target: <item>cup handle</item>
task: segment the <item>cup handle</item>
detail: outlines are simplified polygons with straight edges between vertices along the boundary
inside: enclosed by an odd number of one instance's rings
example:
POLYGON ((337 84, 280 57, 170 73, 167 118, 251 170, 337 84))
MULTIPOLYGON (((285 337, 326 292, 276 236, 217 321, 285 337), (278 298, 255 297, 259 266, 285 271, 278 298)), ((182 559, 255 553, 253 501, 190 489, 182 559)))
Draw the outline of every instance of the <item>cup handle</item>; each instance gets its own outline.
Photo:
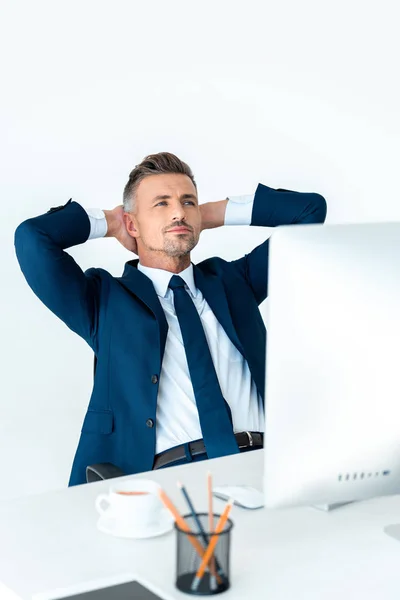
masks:
POLYGON ((105 511, 106 511, 110 504, 109 497, 107 494, 101 494, 97 496, 95 503, 96 509, 99 513, 101 515, 103 515, 105 511), (101 503, 106 502, 108 506, 104 509, 101 503))

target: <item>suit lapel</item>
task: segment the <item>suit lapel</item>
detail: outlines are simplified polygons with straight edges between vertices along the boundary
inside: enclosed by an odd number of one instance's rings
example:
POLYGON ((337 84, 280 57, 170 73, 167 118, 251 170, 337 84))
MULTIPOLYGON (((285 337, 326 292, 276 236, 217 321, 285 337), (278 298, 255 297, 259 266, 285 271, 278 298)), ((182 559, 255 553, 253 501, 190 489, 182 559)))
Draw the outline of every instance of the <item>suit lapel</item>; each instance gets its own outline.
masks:
MULTIPOLYGON (((137 269, 138 260, 133 260, 126 263, 124 272, 121 278, 117 278, 119 282, 142 301, 152 313, 158 322, 160 335, 160 359, 162 362, 168 330, 168 326, 164 312, 158 298, 151 280, 137 269)), ((195 283, 202 293, 217 319, 224 329, 228 337, 241 354, 244 355, 244 351, 237 335, 232 321, 224 287, 219 277, 212 275, 205 276, 197 266, 193 265, 195 283)))
POLYGON ((123 275, 118 280, 121 284, 141 300, 153 314, 157 321, 159 326, 160 340, 160 357, 161 363, 163 358, 168 330, 168 326, 163 308, 160 303, 152 282, 149 278, 137 269, 138 260, 133 260, 126 263, 123 275))
POLYGON ((201 270, 197 266, 193 265, 194 271, 194 277, 196 285, 202 293, 217 319, 222 326, 231 341, 241 354, 244 356, 243 348, 236 333, 231 317, 224 287, 220 278, 214 275, 209 275, 205 276, 201 270))

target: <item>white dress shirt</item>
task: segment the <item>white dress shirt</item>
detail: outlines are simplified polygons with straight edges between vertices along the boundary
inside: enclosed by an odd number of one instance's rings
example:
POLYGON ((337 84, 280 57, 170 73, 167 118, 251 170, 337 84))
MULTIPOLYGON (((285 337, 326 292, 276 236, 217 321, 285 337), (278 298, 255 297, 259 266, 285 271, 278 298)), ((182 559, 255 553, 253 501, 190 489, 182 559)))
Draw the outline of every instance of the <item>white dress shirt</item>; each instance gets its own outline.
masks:
MULTIPOLYGON (((160 269, 146 267, 138 263, 138 269, 151 279, 165 314, 169 326, 160 376, 157 403, 156 426, 156 454, 174 446, 203 437, 180 329, 173 302, 173 292, 168 286, 173 273, 160 269)), ((195 305, 203 326, 222 393, 231 409, 234 431, 264 431, 264 415, 263 406, 246 361, 230 340, 201 293, 195 286, 192 264, 178 275, 185 281, 185 288, 195 305)), ((254 196, 232 196, 227 203, 224 225, 250 224, 254 196)), ((92 226, 89 239, 105 236, 107 230, 107 223, 103 212, 99 209, 86 209, 92 226)))

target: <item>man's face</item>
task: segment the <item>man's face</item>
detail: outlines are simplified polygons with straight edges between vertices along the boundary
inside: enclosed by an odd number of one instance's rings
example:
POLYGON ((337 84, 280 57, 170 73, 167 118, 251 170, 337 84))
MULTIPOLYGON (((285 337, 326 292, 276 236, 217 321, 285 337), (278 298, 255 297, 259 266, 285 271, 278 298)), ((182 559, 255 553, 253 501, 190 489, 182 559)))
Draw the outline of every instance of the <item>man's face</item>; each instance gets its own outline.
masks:
POLYGON ((170 257, 179 257, 189 254, 198 242, 201 229, 201 219, 196 190, 191 180, 188 176, 180 174, 161 174, 149 176, 142 180, 137 189, 135 207, 131 218, 132 224, 127 227, 137 240, 139 256, 142 252, 150 253, 154 252, 164 254, 170 257))

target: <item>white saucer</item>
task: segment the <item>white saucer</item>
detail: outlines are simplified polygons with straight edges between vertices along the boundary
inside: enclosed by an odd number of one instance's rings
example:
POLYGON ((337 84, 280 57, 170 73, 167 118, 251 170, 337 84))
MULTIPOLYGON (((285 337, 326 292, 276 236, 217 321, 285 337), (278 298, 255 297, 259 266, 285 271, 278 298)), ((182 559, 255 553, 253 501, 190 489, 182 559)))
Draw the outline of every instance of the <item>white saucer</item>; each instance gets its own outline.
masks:
POLYGON ((162 535, 173 529, 174 518, 167 509, 163 509, 160 513, 160 517, 159 521, 143 529, 139 529, 117 520, 115 517, 107 516, 107 514, 101 515, 97 522, 97 528, 102 532, 118 537, 124 538, 139 539, 149 538, 162 535))

